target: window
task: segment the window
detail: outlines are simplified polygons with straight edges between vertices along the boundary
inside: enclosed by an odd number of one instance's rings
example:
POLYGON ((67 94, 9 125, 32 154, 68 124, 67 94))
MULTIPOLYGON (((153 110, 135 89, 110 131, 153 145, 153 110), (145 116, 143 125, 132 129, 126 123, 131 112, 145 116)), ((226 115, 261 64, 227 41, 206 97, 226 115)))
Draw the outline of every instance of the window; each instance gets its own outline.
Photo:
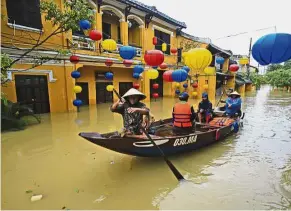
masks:
POLYGON ((118 43, 121 43, 121 33, 120 26, 118 26, 118 43))
POLYGON ((111 37, 111 24, 110 24, 103 22, 102 23, 102 28, 103 40, 110 39, 111 37))
POLYGON ((6 0, 6 4, 8 17, 8 23, 15 24, 32 28, 38 29, 42 29, 41 17, 40 8, 40 0, 6 0))
POLYGON ((161 31, 155 29, 154 32, 156 38, 157 36, 158 41, 156 47, 155 45, 155 49, 160 50, 162 50, 162 44, 165 43, 167 44, 167 49, 165 53, 166 54, 170 55, 170 50, 171 38, 170 34, 165 33, 161 31))

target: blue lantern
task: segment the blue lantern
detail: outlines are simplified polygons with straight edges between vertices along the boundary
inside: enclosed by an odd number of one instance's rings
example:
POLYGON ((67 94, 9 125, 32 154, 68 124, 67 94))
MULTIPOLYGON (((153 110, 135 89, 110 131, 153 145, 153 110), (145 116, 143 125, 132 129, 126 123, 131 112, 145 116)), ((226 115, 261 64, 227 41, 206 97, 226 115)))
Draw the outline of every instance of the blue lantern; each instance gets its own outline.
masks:
POLYGON ((273 33, 261 37, 261 38, 256 41, 252 48, 252 55, 255 60, 261 65, 276 64, 284 62, 290 59, 291 59, 291 34, 283 33, 273 33))
POLYGON ((133 73, 133 78, 138 79, 139 79, 140 74, 138 73, 133 73))
POLYGON ((183 69, 179 69, 175 71, 173 71, 172 76, 173 81, 178 82, 182 82, 186 80, 188 75, 188 73, 183 69))
POLYGON ((73 105, 77 107, 81 106, 82 104, 82 100, 78 99, 77 99, 73 101, 73 105))
POLYGON ((216 58, 216 63, 219 64, 223 64, 224 63, 224 59, 225 58, 220 57, 216 58))
POLYGON ((87 20, 81 20, 79 23, 80 27, 82 30, 86 30, 90 29, 91 25, 89 21, 87 20))
POLYGON ((78 77, 79 79, 81 75, 79 71, 75 71, 71 72, 71 77, 77 79, 78 77))
POLYGON ((183 86, 185 89, 188 88, 188 84, 186 83, 184 83, 183 86))
POLYGON ((185 66, 181 68, 186 71, 188 74, 190 70, 191 69, 187 66, 185 66))
POLYGON ((137 52, 136 53, 136 48, 129 46, 123 46, 119 49, 119 53, 121 57, 122 58, 126 60, 130 60, 136 56, 137 52))
POLYGON ((178 90, 175 90, 175 94, 179 95, 180 94, 180 90, 176 89, 178 90))
POLYGON ((133 69, 133 72, 136 73, 140 74, 144 71, 144 67, 140 65, 135 65, 133 69))
POLYGON ((109 72, 106 72, 105 74, 105 78, 108 80, 112 80, 113 78, 113 73, 109 72))

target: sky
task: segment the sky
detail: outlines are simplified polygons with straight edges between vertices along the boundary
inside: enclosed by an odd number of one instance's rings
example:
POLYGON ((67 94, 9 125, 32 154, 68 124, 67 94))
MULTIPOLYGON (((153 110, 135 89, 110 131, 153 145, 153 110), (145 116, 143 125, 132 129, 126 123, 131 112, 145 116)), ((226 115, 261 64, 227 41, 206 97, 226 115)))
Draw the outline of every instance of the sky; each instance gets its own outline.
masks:
MULTIPOLYGON (((211 37, 212 43, 224 49, 231 50, 235 54, 249 55, 248 54, 250 40, 251 36, 253 40, 253 44, 263 35, 276 32, 291 33, 291 0, 138 0, 148 5, 155 6, 160 11, 178 20, 186 23, 187 27, 184 31, 192 35, 200 37, 211 37), (242 35, 228 38, 221 38, 230 35, 236 34, 246 32, 248 33, 242 35), (269 28, 264 30, 259 30, 259 29, 269 28)), ((257 64, 252 58, 251 63, 257 64)))

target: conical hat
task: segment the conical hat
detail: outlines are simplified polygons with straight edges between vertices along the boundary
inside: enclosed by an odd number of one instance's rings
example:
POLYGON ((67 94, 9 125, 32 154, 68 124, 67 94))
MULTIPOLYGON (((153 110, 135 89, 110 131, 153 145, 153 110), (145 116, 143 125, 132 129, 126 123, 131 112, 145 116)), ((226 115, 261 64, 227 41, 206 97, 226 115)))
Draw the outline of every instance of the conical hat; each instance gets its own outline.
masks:
POLYGON ((235 95, 239 96, 241 95, 237 92, 235 91, 231 93, 230 92, 229 97, 231 95, 235 95))
POLYGON ((131 96, 136 95, 140 97, 140 100, 144 100, 146 97, 144 94, 133 88, 132 88, 126 92, 123 96, 123 98, 125 98, 131 96))

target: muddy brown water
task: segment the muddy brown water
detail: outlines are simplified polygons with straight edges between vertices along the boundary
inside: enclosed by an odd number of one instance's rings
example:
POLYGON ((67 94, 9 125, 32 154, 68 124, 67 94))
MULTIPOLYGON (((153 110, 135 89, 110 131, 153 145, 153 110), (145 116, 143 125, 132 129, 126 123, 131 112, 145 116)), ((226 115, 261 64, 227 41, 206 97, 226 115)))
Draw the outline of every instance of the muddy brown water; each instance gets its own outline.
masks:
MULTIPOLYGON (((110 112, 106 104, 82 108, 80 113, 68 113, 43 115, 41 124, 32 126, 23 131, 15 132, 6 132, 2 134, 2 175, 1 203, 2 209, 109 209, 287 209, 291 209, 291 93, 278 90, 272 90, 268 85, 255 92, 247 93, 243 100, 243 108, 246 113, 243 129, 238 133, 217 144, 194 152, 169 158, 188 180, 179 184, 162 159, 156 158, 144 158, 134 157, 113 152, 90 143, 78 136, 79 132, 97 131, 101 133, 118 130, 122 125, 121 116, 110 112), (31 202, 30 199, 33 194, 43 194, 41 201, 31 202)), ((169 117, 174 100, 165 98, 148 104, 156 119, 169 117)))

